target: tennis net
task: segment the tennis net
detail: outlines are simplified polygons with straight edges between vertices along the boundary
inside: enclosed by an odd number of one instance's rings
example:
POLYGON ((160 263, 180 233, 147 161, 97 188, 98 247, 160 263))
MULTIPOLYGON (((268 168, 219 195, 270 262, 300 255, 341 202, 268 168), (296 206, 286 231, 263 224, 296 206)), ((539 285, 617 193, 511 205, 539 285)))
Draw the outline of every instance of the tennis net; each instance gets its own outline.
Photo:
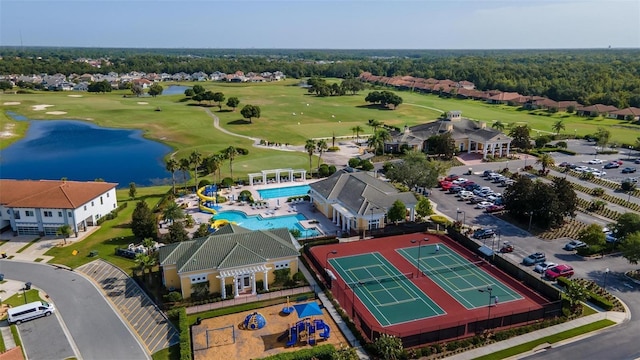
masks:
POLYGON ((369 284, 373 284, 393 281, 394 282, 406 280, 414 278, 414 273, 412 272, 410 273, 406 273, 395 275, 377 277, 359 280, 357 282, 347 283, 348 287, 352 288, 369 284))
POLYGON ((428 276, 431 275, 436 275, 444 273, 452 272, 456 272, 468 269, 481 267, 486 261, 478 261, 474 262, 465 264, 457 264, 449 266, 444 266, 436 268, 421 268, 422 273, 428 276))

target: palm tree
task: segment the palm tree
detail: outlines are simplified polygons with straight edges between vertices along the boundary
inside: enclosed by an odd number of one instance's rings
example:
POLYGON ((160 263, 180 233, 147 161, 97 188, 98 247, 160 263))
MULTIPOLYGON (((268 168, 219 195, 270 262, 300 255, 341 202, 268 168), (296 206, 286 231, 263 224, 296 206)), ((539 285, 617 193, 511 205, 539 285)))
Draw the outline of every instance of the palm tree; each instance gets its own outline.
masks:
POLYGON ((493 128, 501 132, 504 131, 505 127, 506 127, 504 123, 499 120, 497 120, 492 124, 492 128, 493 128))
POLYGON ((558 135, 560 131, 565 129, 565 124, 564 126, 563 120, 557 120, 552 127, 556 132, 556 135, 558 135))
POLYGON ((391 137, 389 133, 386 129, 382 129, 377 131, 376 132, 368 141, 368 145, 373 148, 374 148, 377 153, 380 149, 383 155, 385 154, 384 146, 386 141, 391 140, 391 137))
POLYGON ((383 125, 383 123, 374 119, 369 119, 368 121, 368 125, 372 127, 374 133, 376 132, 377 128, 383 125))
POLYGON ((210 156, 209 156, 206 160, 207 167, 209 172, 213 174, 213 180, 215 184, 215 174, 217 170, 218 174, 218 182, 220 182, 220 178, 221 166, 225 157, 221 154, 214 154, 210 156))
POLYGON ((324 151, 328 149, 328 146, 325 140, 322 139, 317 142, 316 147, 319 153, 318 167, 320 166, 321 160, 322 155, 324 151))
POLYGON ((148 253, 151 253, 153 250, 155 241, 151 238, 144 238, 142 242, 142 245, 146 248, 148 253))
POLYGON ((174 196, 176 194, 175 187, 175 171, 179 169, 179 165, 177 161, 173 158, 169 158, 166 162, 165 166, 166 170, 170 172, 172 176, 172 186, 174 196))
POLYGON ((61 226, 56 230, 56 235, 64 237, 63 238, 64 244, 66 244, 66 239, 71 236, 72 230, 70 226, 71 225, 66 224, 61 226))
POLYGON ((235 156, 239 154, 238 150, 234 147, 230 146, 224 150, 223 151, 225 158, 229 160, 230 172, 230 177, 233 178, 233 169, 232 165, 235 158, 235 156))
POLYGON ((309 156, 309 171, 312 175, 312 157, 316 147, 316 142, 312 139, 307 139, 305 145, 305 149, 307 152, 309 156))
POLYGON ((146 274, 146 270, 149 270, 149 276, 151 273, 151 269, 156 265, 156 261, 155 257, 147 254, 141 253, 137 253, 136 256, 135 260, 138 265, 138 269, 142 272, 143 278, 147 276, 144 275, 146 274))
POLYGON ((187 185, 187 175, 190 169, 190 162, 188 158, 181 158, 179 162, 179 169, 183 172, 184 188, 185 192, 189 191, 188 190, 187 185))
POLYGON ((197 189, 198 183, 198 169, 200 165, 202 162, 202 155, 196 150, 195 150, 190 154, 189 159, 190 164, 194 166, 195 185, 197 189))
POLYGON ((351 130, 355 133, 357 141, 359 141, 359 133, 361 133, 365 130, 360 126, 358 125, 351 128, 351 130))
POLYGON ((181 207, 179 206, 174 202, 170 202, 164 210, 163 213, 163 220, 168 221, 169 221, 173 224, 175 220, 182 219, 185 217, 184 213, 181 207))
POLYGON ((554 160, 552 156, 547 153, 542 153, 544 154, 541 154, 536 162, 536 164, 540 164, 542 167, 542 171, 545 172, 547 168, 547 167, 555 165, 554 164, 554 160))

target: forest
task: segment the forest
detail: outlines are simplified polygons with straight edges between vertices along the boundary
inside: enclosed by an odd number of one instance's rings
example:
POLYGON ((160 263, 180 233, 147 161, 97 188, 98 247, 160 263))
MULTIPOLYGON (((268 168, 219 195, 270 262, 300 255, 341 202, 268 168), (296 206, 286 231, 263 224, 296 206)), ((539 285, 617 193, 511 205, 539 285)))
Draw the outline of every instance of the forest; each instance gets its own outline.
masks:
POLYGON ((281 71, 291 78, 303 78, 313 76, 344 78, 356 77, 365 70, 375 75, 394 76, 410 75, 414 77, 472 81, 479 90, 496 90, 543 96, 557 101, 575 100, 586 105, 600 103, 623 108, 630 106, 640 107, 640 49, 515 50, 359 50, 263 49, 133 49, 0 47, 0 74, 78 73, 96 73, 140 71, 150 73, 193 73, 199 71, 232 73, 238 70, 248 72, 281 71), (74 61, 79 58, 108 59, 101 68, 93 67, 87 63, 74 61))

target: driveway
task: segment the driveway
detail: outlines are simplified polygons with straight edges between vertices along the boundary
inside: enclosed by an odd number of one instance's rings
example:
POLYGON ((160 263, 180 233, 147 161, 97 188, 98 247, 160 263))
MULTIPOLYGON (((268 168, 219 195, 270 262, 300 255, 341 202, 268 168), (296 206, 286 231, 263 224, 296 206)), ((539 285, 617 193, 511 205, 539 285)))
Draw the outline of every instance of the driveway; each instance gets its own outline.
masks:
MULTIPOLYGON (((79 352, 79 357, 83 359, 109 360, 120 359, 151 359, 135 337, 96 287, 84 277, 74 272, 57 268, 46 264, 20 262, 13 260, 0 260, 0 265, 6 278, 24 282, 30 281, 36 287, 47 293, 54 304, 79 352)), ((43 358, 57 358, 56 353, 43 358)), ((39 319, 31 323, 45 324, 39 319)), ((25 348, 30 345, 25 342, 25 348)))

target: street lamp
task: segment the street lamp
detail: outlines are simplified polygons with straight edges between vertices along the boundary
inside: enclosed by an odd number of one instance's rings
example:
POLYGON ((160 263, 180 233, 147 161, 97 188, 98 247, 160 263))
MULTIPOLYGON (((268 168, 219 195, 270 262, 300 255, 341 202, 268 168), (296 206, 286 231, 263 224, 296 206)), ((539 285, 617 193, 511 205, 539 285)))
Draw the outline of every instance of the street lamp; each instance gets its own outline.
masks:
POLYGON ((485 289, 478 289, 479 292, 485 293, 485 292, 489 294, 488 311, 487 323, 487 327, 490 328, 490 314, 492 303, 493 298, 492 293, 493 290, 491 286, 489 286, 485 289))
POLYGON ((411 240, 411 243, 418 243, 418 250, 417 269, 417 275, 419 278, 420 274, 420 269, 421 251, 421 243, 424 241, 428 241, 428 239, 427 238, 423 238, 425 239, 411 240))
POLYGON ((629 146, 628 159, 630 159, 632 150, 633 150, 633 146, 629 146))
POLYGON ((604 280, 603 289, 606 290, 607 280, 608 275, 610 271, 610 269, 608 268, 605 269, 605 273, 604 280))
POLYGON ((466 219, 466 215, 465 211, 463 211, 458 208, 456 210, 456 221, 458 221, 458 214, 462 213, 463 215, 462 227, 464 227, 466 219))
POLYGON ((326 254, 325 261, 325 267, 328 268, 328 258, 330 254, 333 254, 334 255, 338 253, 338 251, 336 250, 332 250, 330 251, 326 254))

